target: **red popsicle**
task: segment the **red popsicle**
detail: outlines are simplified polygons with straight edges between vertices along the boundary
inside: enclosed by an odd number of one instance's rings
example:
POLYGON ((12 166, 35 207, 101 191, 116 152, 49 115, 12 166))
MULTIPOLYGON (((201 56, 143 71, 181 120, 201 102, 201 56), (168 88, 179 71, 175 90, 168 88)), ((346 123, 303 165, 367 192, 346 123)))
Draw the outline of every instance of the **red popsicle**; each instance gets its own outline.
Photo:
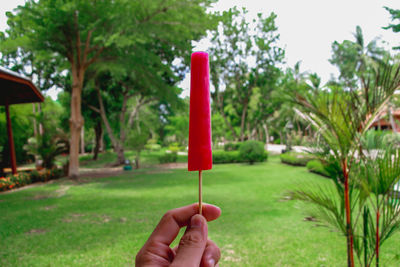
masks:
POLYGON ((211 134, 210 103, 209 78, 209 67, 208 54, 205 52, 194 52, 191 57, 191 78, 190 101, 189 136, 188 165, 188 171, 195 171, 208 170, 212 168, 212 157, 211 134))
POLYGON ((199 213, 202 214, 202 170, 208 170, 212 168, 212 156, 211 133, 210 104, 209 79, 209 65, 208 54, 204 52, 194 52, 191 57, 191 78, 190 101, 189 132, 188 171, 199 171, 199 213))

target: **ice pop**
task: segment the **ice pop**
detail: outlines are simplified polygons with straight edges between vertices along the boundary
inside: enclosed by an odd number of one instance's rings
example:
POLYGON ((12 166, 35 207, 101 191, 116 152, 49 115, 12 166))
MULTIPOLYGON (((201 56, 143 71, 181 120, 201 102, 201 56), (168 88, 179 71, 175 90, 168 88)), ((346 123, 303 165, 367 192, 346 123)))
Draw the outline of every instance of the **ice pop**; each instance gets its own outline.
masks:
POLYGON ((191 75, 190 98, 189 132, 188 168, 189 171, 195 171, 208 170, 212 168, 212 156, 211 133, 210 104, 209 77, 209 65, 208 54, 205 52, 194 52, 191 57, 191 75))
POLYGON ((209 79, 209 65, 208 54, 204 52, 194 52, 191 57, 191 76, 190 99, 189 132, 188 171, 199 171, 199 214, 202 214, 202 170, 208 170, 212 168, 212 156, 211 133, 210 104, 209 79))

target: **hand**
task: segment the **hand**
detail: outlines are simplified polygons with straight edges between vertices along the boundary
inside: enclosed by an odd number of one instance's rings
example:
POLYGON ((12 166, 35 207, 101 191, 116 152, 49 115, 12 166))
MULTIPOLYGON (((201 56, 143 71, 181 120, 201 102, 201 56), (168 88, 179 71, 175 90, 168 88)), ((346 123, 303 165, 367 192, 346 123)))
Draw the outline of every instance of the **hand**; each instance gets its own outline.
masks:
POLYGON ((218 266, 218 262, 220 257, 220 250, 214 242, 208 239, 207 221, 211 221, 216 219, 221 215, 221 210, 215 206, 207 204, 203 204, 202 211, 202 216, 198 214, 198 203, 168 211, 163 217, 145 244, 136 256, 135 267, 159 267, 163 266, 178 267, 211 267, 218 266), (180 228, 187 226, 186 230, 180 241, 179 245, 171 250, 170 245, 178 235, 180 228))

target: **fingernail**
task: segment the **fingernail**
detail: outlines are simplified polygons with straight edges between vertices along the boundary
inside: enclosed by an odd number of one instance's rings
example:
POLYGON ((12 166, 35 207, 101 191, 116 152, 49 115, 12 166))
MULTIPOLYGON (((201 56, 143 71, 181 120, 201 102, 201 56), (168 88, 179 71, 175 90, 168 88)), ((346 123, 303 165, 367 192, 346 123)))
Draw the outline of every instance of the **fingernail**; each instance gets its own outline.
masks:
POLYGON ((212 258, 208 260, 208 264, 210 267, 214 267, 215 265, 215 260, 212 258))
POLYGON ((197 214, 195 215, 191 218, 191 227, 201 227, 202 225, 202 216, 197 214))

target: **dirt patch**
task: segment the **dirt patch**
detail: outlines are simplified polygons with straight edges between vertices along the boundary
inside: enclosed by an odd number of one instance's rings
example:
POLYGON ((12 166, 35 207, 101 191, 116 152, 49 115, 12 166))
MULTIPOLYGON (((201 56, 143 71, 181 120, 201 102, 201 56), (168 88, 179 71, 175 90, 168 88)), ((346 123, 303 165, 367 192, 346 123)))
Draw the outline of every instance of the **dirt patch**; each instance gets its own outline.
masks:
POLYGON ((241 258, 235 254, 237 253, 232 249, 232 245, 227 245, 221 249, 222 253, 222 259, 223 261, 236 262, 240 262, 241 260, 241 258))
POLYGON ((58 206, 54 205, 52 206, 46 206, 41 209, 47 211, 57 208, 56 207, 58 206))
POLYGON ((70 186, 66 185, 61 185, 60 188, 55 191, 56 195, 56 197, 61 197, 65 195, 68 190, 69 190, 70 186))
POLYGON ((156 165, 156 168, 161 169, 183 169, 188 167, 187 163, 164 163, 166 164, 162 164, 156 165))
POLYGON ((308 221, 315 222, 318 220, 314 217, 312 216, 308 216, 304 218, 304 221, 308 221))
POLYGON ((38 194, 40 195, 36 195, 32 197, 31 197, 27 199, 34 200, 39 200, 51 198, 53 196, 46 194, 38 194))
POLYGON ((48 232, 48 230, 44 229, 32 229, 25 233, 25 234, 29 235, 36 234, 42 234, 48 232))
POLYGON ((75 222, 93 224, 102 224, 110 222, 112 219, 110 216, 106 215, 93 215, 81 214, 77 213, 75 214, 70 214, 69 216, 62 219, 63 222, 70 223, 75 222))

